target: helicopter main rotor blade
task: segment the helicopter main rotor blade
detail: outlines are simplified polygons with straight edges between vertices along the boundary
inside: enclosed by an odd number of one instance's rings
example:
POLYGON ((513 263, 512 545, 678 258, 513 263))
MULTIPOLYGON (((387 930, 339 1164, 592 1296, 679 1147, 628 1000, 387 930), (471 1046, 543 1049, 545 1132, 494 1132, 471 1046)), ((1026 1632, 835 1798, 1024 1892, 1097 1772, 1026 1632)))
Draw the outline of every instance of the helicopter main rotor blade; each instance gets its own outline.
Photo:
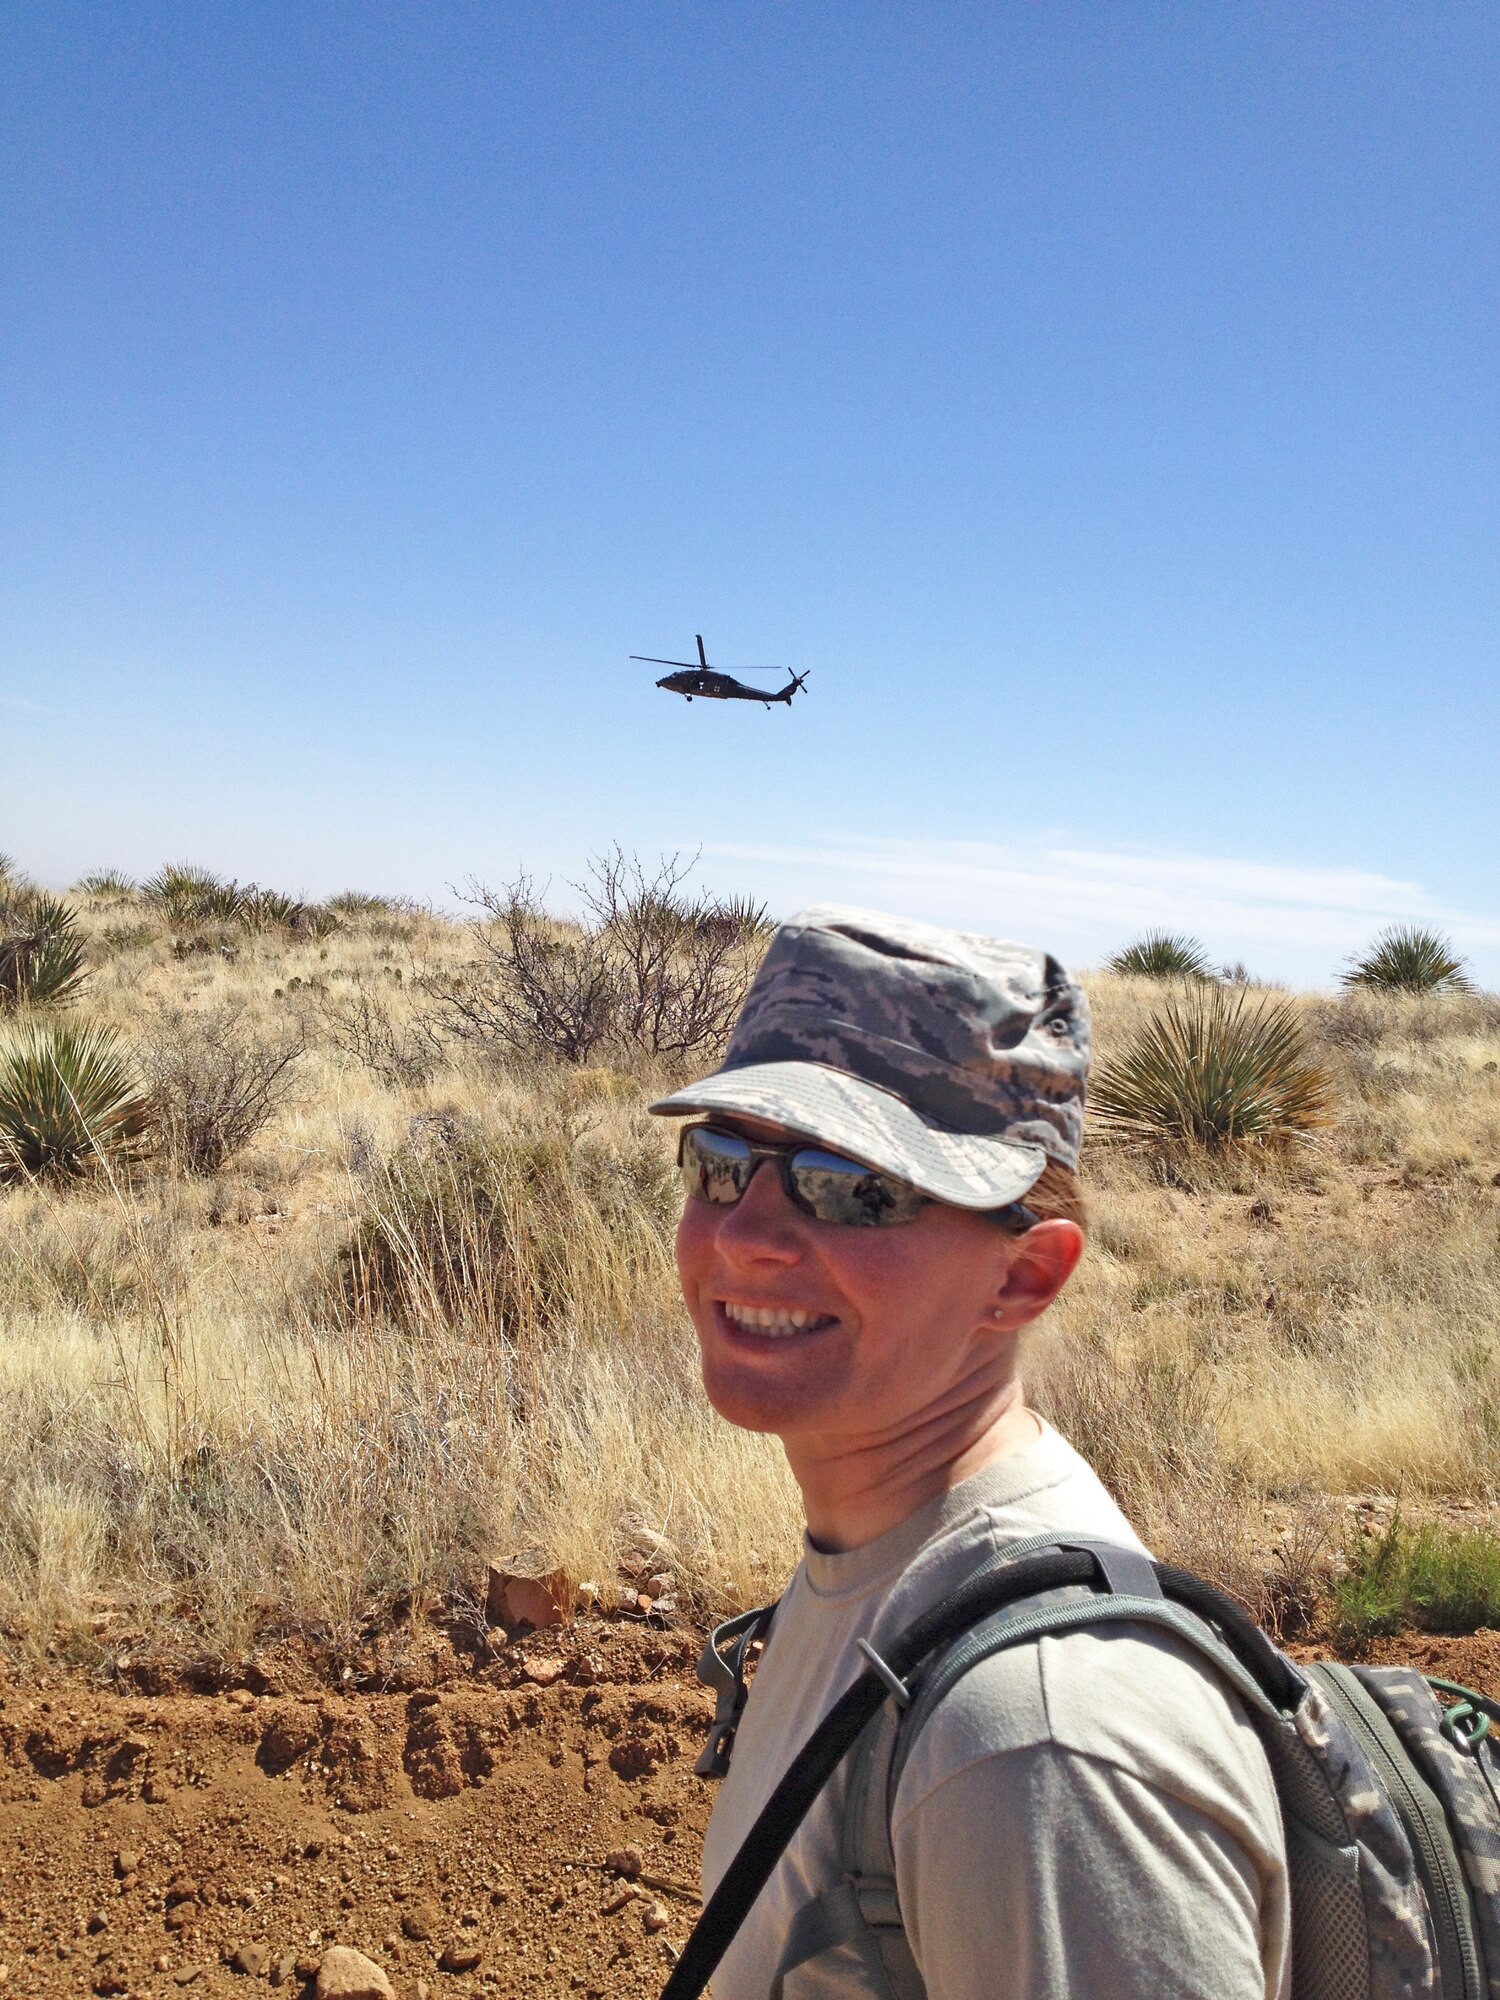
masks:
POLYGON ((692 663, 661 659, 651 656, 641 656, 631 655, 629 659, 645 663, 660 664, 692 670, 698 670, 696 662, 692 663))

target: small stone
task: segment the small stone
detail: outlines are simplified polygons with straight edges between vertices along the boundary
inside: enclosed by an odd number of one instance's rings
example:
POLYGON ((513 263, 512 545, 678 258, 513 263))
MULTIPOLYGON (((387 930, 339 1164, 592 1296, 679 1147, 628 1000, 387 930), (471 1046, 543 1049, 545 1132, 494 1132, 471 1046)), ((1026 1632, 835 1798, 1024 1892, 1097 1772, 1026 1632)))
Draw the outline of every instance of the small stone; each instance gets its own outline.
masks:
POLYGON ((166 1803, 170 1796, 170 1788, 160 1779, 154 1777, 146 1779, 141 1795, 145 1803, 152 1805, 158 1805, 166 1803))
POLYGON ((172 1962, 169 1954, 163 1953, 157 1956, 153 1963, 154 1969, 158 1972, 166 1972, 170 1970, 172 1962))
POLYGON ((166 1912, 164 1922, 167 1929, 173 1931, 180 1931, 188 1927, 199 1913, 196 1902, 189 1900, 172 1905, 166 1912))
POLYGON ((559 1659, 548 1657, 530 1660, 525 1667, 525 1676, 528 1681, 539 1686, 551 1686, 561 1678, 564 1670, 564 1663, 559 1659))
POLYGON ((229 1691, 227 1698, 228 1702, 238 1708, 245 1709, 253 1708, 255 1704, 255 1695, 247 1688, 237 1688, 229 1691))
POLYGON ((643 1913, 642 1920, 644 1929, 649 1933, 659 1932, 667 1927, 670 1922, 670 1914, 666 1906, 659 1899, 649 1903, 643 1913))
POLYGON ((301 1981, 311 1981, 317 1978, 321 1965, 321 1955, 303 1955, 294 1960, 294 1976, 301 1981))
POLYGON ((294 1956, 288 1955, 281 1958, 271 1969, 268 1980, 272 1986, 278 1987, 295 1982, 297 1971, 297 1962, 294 1956))
POLYGON ((86 1923, 86 1929, 91 1934, 96 1934, 106 1929, 109 1921, 106 1913, 101 1909, 95 1909, 89 1913, 86 1923))
POLYGON ((628 1885, 603 1905, 601 1914, 608 1916, 617 1914, 638 1898, 641 1892, 633 1885, 628 1885))
POLYGON ((271 1955, 269 1947, 262 1943, 246 1943, 235 1950, 229 1962, 234 1970, 248 1977, 257 1978, 265 1974, 270 1965, 271 1955))
POLYGON ((169 1905, 190 1900, 197 1900, 200 1896, 200 1886, 196 1879, 186 1876, 178 1876, 169 1883, 165 1892, 165 1901, 169 1905))
POLYGON ((199 1964, 193 1964, 180 1967, 173 1974, 174 1982, 180 1986, 185 1986, 197 1980, 206 1968, 199 1964))
POLYGON ((650 1576, 642 1588, 642 1594, 653 1600, 663 1597, 671 1590, 672 1579, 669 1574, 663 1572, 650 1576))
POLYGON ((640 1850, 633 1846, 611 1851, 605 1856, 605 1866, 617 1875, 632 1880, 640 1876, 644 1867, 644 1859, 640 1850))
POLYGON ((137 1850, 125 1848, 118 1851, 115 1857, 115 1869, 118 1876, 123 1879, 135 1874, 139 1869, 141 1857, 137 1850))
POLYGON ((539 1578, 514 1575, 492 1565, 487 1575, 486 1616, 490 1623, 516 1627, 524 1624, 543 1629, 561 1624, 571 1608, 573 1592, 569 1579, 560 1570, 539 1578))
POLYGON ((333 1945, 322 1956, 317 1975, 317 2000, 394 2000, 393 1989, 385 1970, 353 1947, 333 1945))
POLYGON ((668 1619, 676 1615, 679 1607, 677 1598, 673 1595, 669 1594, 655 1599, 652 1606, 655 1615, 661 1619, 668 1619))
POLYGON ((92 1987, 94 1994, 102 1996, 124 1995, 129 1991, 129 1978, 123 1966, 112 1962, 96 1966, 92 1987))
POLYGON ((579 1584, 576 1594, 576 1602, 579 1610, 586 1613, 593 1610, 601 1599, 601 1589, 598 1581, 590 1579, 579 1584))
POLYGON ((453 1973, 464 1973, 472 1970, 479 1964, 483 1954, 482 1947, 472 1942, 455 1939, 447 1945, 438 1962, 443 1970, 453 1973))
POLYGON ((418 1941, 429 1939, 441 1925, 443 1920, 441 1911, 430 1902, 419 1902, 404 1910, 401 1917, 401 1928, 407 1938, 418 1941))

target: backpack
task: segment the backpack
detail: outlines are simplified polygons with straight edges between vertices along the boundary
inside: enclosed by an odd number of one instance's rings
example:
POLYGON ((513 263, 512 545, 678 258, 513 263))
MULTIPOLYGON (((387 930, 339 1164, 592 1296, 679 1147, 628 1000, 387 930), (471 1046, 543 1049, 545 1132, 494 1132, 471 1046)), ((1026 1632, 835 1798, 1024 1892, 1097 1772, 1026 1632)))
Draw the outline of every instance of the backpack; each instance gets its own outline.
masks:
MULTIPOLYGON (((1244 1705, 1266 1751, 1285 1823, 1291 1900, 1293 2000, 1500 2000, 1500 1702, 1412 1669, 1319 1663, 1303 1669, 1287 1659, 1239 1606, 1196 1577, 1113 1544, 1039 1537, 1009 1547, 878 1653, 858 1640, 867 1663, 794 1758, 707 1904, 663 1990, 662 2000, 696 2000, 821 1788, 851 1749, 854 1757, 842 1829, 842 1877, 796 1913, 768 1991, 777 2000, 793 1968, 839 1945, 858 1952, 871 1990, 887 2000, 924 2000, 925 1989, 902 1926, 889 1821, 897 1782, 916 1736, 954 1684, 983 1660, 1007 1647, 1100 1624, 1154 1625, 1187 1643, 1244 1705)), ((704 1649, 698 1675, 719 1696, 711 1735, 696 1770, 722 1777, 746 1696, 744 1672, 750 1647, 768 1632, 775 1605, 742 1614, 715 1629, 704 1649)))

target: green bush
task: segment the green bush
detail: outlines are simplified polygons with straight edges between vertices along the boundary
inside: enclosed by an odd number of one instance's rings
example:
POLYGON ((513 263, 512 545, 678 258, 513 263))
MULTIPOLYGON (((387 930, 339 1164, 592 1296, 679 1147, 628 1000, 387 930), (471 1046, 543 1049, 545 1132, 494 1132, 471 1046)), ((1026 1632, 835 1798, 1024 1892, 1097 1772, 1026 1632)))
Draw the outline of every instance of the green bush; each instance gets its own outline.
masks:
POLYGON ((1500 1624, 1500 1538, 1488 1531, 1429 1524, 1410 1530, 1396 1515, 1384 1533, 1363 1535, 1349 1553, 1348 1566, 1335 1587, 1335 1613, 1341 1642, 1359 1648, 1373 1638, 1415 1627, 1445 1633, 1465 1632, 1500 1624))
POLYGON ((1214 970, 1201 943, 1190 937, 1162 932, 1151 932, 1121 949, 1106 961, 1106 969, 1119 975, 1164 980, 1178 979, 1212 981, 1214 970))
POLYGON ((1437 932, 1414 926, 1392 926, 1379 935, 1363 958, 1356 959, 1342 978, 1345 988, 1368 987, 1412 993, 1465 992, 1471 990, 1462 960, 1455 955, 1447 938, 1437 932))
POLYGON ((10 889, 0 880, 0 1010, 28 1006, 64 1006, 77 996, 84 977, 84 952, 75 917, 61 899, 31 888, 10 889))
POLYGON ((14 1032, 0 1048, 0 1178, 12 1179, 43 1175, 75 1176, 104 1161, 126 1161, 142 1153, 152 1137, 151 1107, 123 1051, 117 1032, 110 1027, 34 1022, 14 1032))
POLYGON ((1328 1123, 1332 1085, 1327 1073, 1309 1059, 1301 1023, 1289 1003, 1268 998, 1253 1003, 1246 990, 1203 985, 1164 1005, 1120 1056, 1101 1063, 1090 1088, 1093 1115, 1108 1130, 1137 1141, 1181 1141, 1214 1150, 1241 1142, 1283 1142, 1328 1123))

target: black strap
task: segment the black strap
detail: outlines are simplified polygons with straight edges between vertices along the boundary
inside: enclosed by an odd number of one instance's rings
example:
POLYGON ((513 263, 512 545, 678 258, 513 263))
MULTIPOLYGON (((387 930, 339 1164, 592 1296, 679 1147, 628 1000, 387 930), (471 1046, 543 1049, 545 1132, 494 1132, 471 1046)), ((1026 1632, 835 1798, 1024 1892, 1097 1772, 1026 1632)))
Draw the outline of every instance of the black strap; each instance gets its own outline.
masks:
MULTIPOLYGON (((661 2000, 697 2000, 815 1799, 857 1737, 888 1696, 887 1680, 868 1668, 844 1691, 791 1762, 705 1907, 662 1992, 661 2000)), ((917 1619, 885 1649, 883 1665, 903 1681, 926 1659, 991 1614, 1020 1599, 1075 1585, 1112 1590, 1100 1547, 1090 1544, 1008 1561, 1003 1556, 917 1619)), ((1217 1627, 1231 1650, 1277 1707, 1294 1708, 1304 1685, 1294 1669, 1239 1606, 1187 1572, 1152 1564, 1159 1593, 1188 1607, 1217 1627)))

